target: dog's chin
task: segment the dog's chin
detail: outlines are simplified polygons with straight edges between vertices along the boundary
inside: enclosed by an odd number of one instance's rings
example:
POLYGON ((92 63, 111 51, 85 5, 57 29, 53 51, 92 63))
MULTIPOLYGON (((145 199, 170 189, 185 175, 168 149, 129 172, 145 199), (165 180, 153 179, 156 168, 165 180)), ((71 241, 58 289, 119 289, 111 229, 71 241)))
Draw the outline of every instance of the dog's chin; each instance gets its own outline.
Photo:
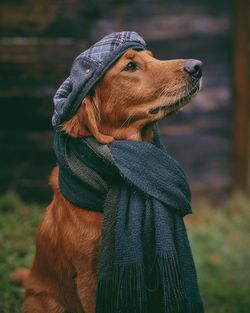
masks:
POLYGON ((177 113, 182 110, 184 106, 188 104, 196 95, 200 89, 200 84, 197 85, 197 86, 192 89, 191 90, 191 91, 182 97, 177 100, 174 101, 167 104, 162 104, 149 110, 149 114, 151 115, 155 115, 156 119, 158 116, 160 120, 161 119, 167 116, 169 116, 177 113))

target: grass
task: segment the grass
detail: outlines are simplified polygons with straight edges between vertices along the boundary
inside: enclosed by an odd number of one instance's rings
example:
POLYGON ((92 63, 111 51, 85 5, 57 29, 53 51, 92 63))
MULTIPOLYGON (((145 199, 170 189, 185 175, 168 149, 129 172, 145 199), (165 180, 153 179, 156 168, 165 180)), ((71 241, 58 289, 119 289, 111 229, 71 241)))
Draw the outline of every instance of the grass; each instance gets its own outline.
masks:
MULTIPOLYGON (((250 287, 250 238, 249 234, 250 214, 250 198, 242 195, 238 194, 220 207, 214 208, 204 203, 197 204, 194 208, 195 214, 185 219, 197 268, 201 291, 207 313, 250 313, 250 299, 249 295, 250 287)), ((23 295, 21 288, 10 283, 9 274, 18 267, 27 267, 31 265, 34 252, 34 241, 36 229, 43 211, 42 207, 36 204, 24 205, 15 193, 10 192, 0 198, 0 242, 1 246, 0 253, 0 313, 19 313, 23 295)))
POLYGON ((4 196, 0 197, 0 279, 0 313, 16 313, 20 312, 20 308, 23 296, 21 288, 10 283, 9 276, 12 271, 19 267, 30 267, 34 253, 34 242, 36 229, 42 212, 42 208, 34 204, 26 205, 22 203, 16 194, 10 192, 4 196))
POLYGON ((250 212, 250 198, 241 194, 237 194, 225 204, 221 207, 214 209, 207 205, 200 204, 194 208, 195 214, 187 219, 187 223, 188 231, 197 268, 200 286, 204 301, 206 312, 211 313, 250 313, 250 299, 249 295, 250 289, 250 238, 249 234, 250 212))

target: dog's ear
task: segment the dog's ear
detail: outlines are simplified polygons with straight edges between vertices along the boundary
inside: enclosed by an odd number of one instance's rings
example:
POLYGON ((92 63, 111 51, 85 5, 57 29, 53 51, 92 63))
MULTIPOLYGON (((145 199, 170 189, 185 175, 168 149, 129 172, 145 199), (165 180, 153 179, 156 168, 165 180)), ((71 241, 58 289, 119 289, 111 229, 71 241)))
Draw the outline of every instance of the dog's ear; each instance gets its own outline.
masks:
POLYGON ((71 136, 76 137, 81 137, 94 136, 98 142, 104 144, 108 144, 114 141, 114 138, 111 136, 103 134, 99 131, 101 120, 99 109, 99 105, 97 97, 93 96, 94 97, 88 96, 82 101, 81 105, 76 113, 70 120, 65 122, 62 126, 62 130, 71 136))

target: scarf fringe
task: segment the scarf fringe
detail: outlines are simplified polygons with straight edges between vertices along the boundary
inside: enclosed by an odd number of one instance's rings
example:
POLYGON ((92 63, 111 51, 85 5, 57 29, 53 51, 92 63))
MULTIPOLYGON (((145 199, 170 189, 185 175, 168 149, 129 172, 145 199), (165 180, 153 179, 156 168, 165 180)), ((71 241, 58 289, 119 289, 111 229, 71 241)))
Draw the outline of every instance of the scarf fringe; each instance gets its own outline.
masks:
POLYGON ((203 312, 203 307, 201 302, 193 303, 188 303, 180 278, 177 257, 174 253, 166 253, 163 255, 158 255, 149 270, 146 270, 144 266, 140 264, 130 264, 122 266, 115 265, 115 271, 113 280, 99 280, 97 288, 97 292, 96 313, 180 313, 199 313, 203 312))

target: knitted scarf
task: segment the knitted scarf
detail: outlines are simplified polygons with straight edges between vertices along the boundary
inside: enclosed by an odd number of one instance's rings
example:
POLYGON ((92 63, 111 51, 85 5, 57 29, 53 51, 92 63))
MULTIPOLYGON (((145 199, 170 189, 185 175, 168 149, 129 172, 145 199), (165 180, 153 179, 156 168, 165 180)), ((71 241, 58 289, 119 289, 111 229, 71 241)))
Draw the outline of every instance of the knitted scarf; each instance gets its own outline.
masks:
POLYGON ((160 142, 157 132, 155 130, 153 143, 130 141, 115 141, 109 145, 101 145, 93 137, 81 138, 74 138, 60 132, 56 133, 54 147, 57 156, 59 167, 59 183, 62 194, 72 203, 79 207, 104 213, 103 225, 98 263, 96 303, 96 313, 203 313, 203 307, 198 288, 195 269, 183 219, 184 215, 191 213, 189 188, 185 174, 179 163, 170 156, 160 142))

